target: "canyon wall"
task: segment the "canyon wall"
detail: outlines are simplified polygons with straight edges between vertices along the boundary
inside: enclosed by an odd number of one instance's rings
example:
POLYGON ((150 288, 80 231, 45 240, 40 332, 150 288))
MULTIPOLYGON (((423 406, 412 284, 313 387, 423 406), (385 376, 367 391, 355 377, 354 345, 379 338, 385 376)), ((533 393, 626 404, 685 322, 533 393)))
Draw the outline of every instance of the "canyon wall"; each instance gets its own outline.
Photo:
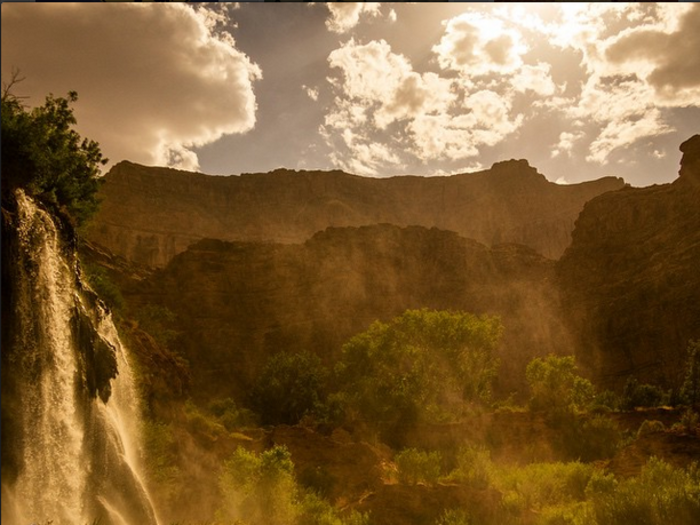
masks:
POLYGON ((124 288, 127 299, 138 308, 153 304, 166 307, 177 315, 173 327, 181 332, 177 347, 192 364, 194 391, 204 395, 241 397, 259 374, 268 357, 280 351, 317 353, 329 366, 336 361, 343 343, 378 319, 386 321, 410 308, 450 309, 502 316, 505 332, 499 354, 502 359, 499 390, 507 392, 523 386, 525 365, 533 356, 566 351, 573 347, 559 318, 552 261, 521 245, 499 245, 491 248, 451 232, 414 226, 403 228, 386 224, 354 228, 331 228, 316 234, 303 244, 249 243, 202 240, 175 257, 166 267, 124 288))
POLYGON ((680 383, 688 340, 700 338, 700 134, 681 144, 683 155, 679 177, 673 183, 642 188, 629 188, 599 196, 586 205, 576 223, 572 244, 556 265, 566 315, 578 342, 578 356, 604 384, 619 388, 631 374, 642 381, 671 386, 680 383))
POLYGON ((147 167, 124 161, 114 166, 106 176, 100 193, 101 207, 88 234, 89 240, 131 261, 151 267, 163 267, 177 254, 201 238, 213 238, 231 241, 264 241, 283 243, 300 243, 330 226, 339 227, 389 223, 401 226, 419 225, 454 231, 488 245, 508 242, 528 245, 549 258, 557 259, 569 244, 574 222, 585 202, 598 195, 625 186, 621 179, 611 177, 580 184, 564 186, 549 182, 523 159, 496 163, 491 169, 476 173, 428 178, 408 176, 379 179, 355 176, 338 171, 331 172, 278 170, 268 173, 233 176, 210 176, 164 168, 147 167))

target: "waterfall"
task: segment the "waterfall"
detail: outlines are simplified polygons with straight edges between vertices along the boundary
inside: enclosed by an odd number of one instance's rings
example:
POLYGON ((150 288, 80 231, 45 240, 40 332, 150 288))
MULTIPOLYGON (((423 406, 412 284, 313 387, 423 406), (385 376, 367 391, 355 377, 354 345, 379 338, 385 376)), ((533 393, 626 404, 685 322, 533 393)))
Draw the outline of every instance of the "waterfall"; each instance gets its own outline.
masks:
POLYGON ((106 525, 157 525, 158 521, 140 472, 142 454, 139 441, 139 404, 129 359, 110 316, 92 291, 80 281, 76 255, 63 239, 51 215, 19 190, 16 194, 17 207, 12 229, 3 222, 3 281, 2 448, 2 522, 11 524, 85 525, 97 520, 106 525))

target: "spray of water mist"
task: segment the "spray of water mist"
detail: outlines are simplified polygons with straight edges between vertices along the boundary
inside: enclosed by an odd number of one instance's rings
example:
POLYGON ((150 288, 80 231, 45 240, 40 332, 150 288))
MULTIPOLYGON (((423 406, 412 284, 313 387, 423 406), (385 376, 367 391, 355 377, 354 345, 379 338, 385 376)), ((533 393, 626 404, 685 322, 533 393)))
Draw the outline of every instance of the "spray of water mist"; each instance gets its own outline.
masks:
POLYGON ((12 443, 3 439, 3 456, 12 462, 12 475, 3 472, 3 494, 2 521, 9 523, 83 524, 98 519, 109 525, 128 524, 158 525, 158 520, 141 475, 138 401, 132 369, 110 316, 88 288, 80 282, 75 255, 65 244, 51 216, 21 192, 17 192, 16 236, 13 247, 15 258, 8 282, 2 282, 15 301, 11 312, 2 321, 10 320, 7 354, 3 360, 3 399, 3 423, 13 437, 12 443), (100 374, 104 375, 98 392, 90 392, 90 386, 100 374), (13 379, 7 389, 4 380, 11 375, 13 379))

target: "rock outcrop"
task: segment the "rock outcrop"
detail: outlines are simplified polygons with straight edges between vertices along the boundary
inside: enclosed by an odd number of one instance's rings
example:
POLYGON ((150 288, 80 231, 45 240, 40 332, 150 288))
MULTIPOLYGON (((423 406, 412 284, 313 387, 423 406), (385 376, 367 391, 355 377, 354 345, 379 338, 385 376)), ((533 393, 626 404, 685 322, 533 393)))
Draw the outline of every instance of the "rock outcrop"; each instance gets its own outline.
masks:
POLYGON ((678 385, 689 339, 700 339, 700 134, 681 144, 683 155, 679 178, 670 184, 641 188, 629 188, 599 196, 587 204, 576 223, 572 244, 556 265, 567 315, 578 343, 578 355, 605 384, 619 387, 632 374, 642 381, 669 386, 678 385))
POLYGON ((625 182, 612 177, 575 185, 563 186, 549 182, 523 159, 495 163, 491 169, 475 173, 431 178, 407 176, 378 179, 360 177, 341 172, 297 171, 279 169, 269 173, 221 177, 143 166, 124 161, 118 164, 107 174, 100 194, 101 208, 88 235, 90 240, 131 261, 153 267, 163 267, 177 254, 201 238, 213 238, 231 241, 264 241, 284 243, 301 243, 325 228, 389 223, 401 226, 418 225, 450 230, 488 245, 508 242, 524 244, 551 258, 558 258, 569 244, 574 222, 585 202, 602 193, 621 188, 625 182))
POLYGON ((343 343, 378 319, 386 321, 410 308, 449 309, 500 315, 506 330, 499 353, 502 358, 501 389, 507 392, 522 385, 525 364, 534 356, 568 349, 572 345, 558 317, 557 295, 553 286, 554 262, 521 245, 500 245, 490 248, 451 232, 420 227, 401 228, 389 224, 357 228, 330 228, 317 234, 303 244, 291 245, 202 240, 174 258, 167 266, 124 290, 132 305, 155 304, 169 308, 178 318, 174 328, 182 332, 178 348, 192 364, 193 393, 242 398, 270 355, 282 351, 315 351, 329 366, 336 361, 343 343))

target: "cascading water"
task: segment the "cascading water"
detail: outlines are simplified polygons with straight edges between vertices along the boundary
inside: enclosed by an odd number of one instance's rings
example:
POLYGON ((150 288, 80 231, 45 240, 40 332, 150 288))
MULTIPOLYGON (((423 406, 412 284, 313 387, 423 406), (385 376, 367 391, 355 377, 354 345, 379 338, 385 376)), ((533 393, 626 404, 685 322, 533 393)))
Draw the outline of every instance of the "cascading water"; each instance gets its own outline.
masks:
POLYGON ((140 454, 138 435, 138 404, 131 367, 110 316, 89 289, 81 283, 74 251, 62 240, 53 218, 19 190, 11 228, 3 212, 3 307, 2 390, 2 521, 9 524, 52 523, 56 525, 84 525, 99 519, 101 524, 120 525, 157 525, 158 521, 140 474, 140 454))

